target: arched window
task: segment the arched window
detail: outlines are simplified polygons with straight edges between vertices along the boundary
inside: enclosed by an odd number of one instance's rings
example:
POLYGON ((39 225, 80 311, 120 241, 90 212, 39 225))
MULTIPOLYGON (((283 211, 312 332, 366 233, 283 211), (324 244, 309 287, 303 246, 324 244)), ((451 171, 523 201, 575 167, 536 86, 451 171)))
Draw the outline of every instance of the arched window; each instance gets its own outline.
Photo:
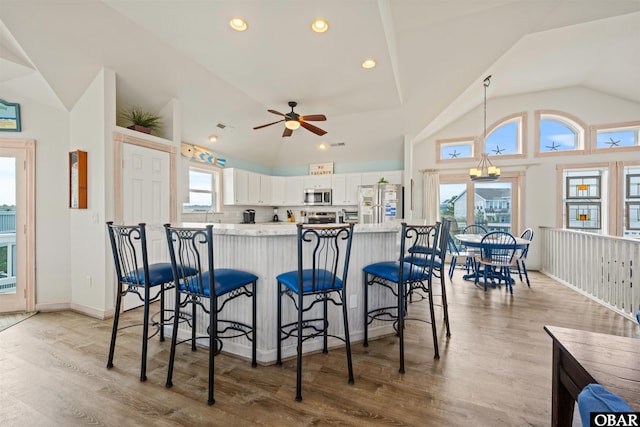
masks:
POLYGON ((535 111, 536 133, 536 156, 557 155, 568 154, 568 152, 584 152, 586 145, 585 139, 586 131, 586 125, 576 118, 566 113, 557 111, 535 111))
POLYGON ((502 157, 526 157, 526 151, 525 136, 526 134, 526 113, 517 113, 503 119, 492 126, 487 131, 487 135, 484 144, 483 152, 489 156, 502 157))

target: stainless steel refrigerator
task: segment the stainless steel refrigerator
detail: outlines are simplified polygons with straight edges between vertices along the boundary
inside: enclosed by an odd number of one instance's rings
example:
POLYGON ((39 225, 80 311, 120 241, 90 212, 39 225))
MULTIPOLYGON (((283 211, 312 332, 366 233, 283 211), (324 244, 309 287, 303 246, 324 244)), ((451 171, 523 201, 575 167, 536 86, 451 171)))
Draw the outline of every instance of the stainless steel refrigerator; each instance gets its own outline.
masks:
POLYGON ((358 220, 359 224, 371 224, 380 223, 403 218, 403 186, 394 184, 377 184, 371 185, 360 186, 358 193, 358 220))

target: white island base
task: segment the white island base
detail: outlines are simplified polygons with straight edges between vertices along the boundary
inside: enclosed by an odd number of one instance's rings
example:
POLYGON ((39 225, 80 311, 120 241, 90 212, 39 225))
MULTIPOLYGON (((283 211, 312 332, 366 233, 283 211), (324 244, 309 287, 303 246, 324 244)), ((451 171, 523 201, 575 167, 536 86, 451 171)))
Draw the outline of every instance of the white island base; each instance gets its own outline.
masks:
MULTIPOLYGON (((248 271, 258 276, 257 290, 257 362, 264 365, 276 362, 277 318, 277 286, 276 275, 297 269, 297 233, 295 224, 268 224, 214 224, 214 264, 216 268, 235 268, 248 271)), ((362 341, 364 332, 363 291, 363 267, 371 263, 398 259, 400 222, 372 225, 356 225, 354 228, 347 283, 349 325, 351 342, 362 341)), ((251 306, 249 299, 238 298, 226 310, 223 317, 243 320, 250 324, 251 306)), ((223 351, 249 359, 251 355, 251 344, 243 337, 223 341, 223 351)), ((329 303, 329 334, 344 336, 341 309, 329 303)), ((394 332, 389 322, 374 322, 369 328, 369 339, 394 332)), ((283 325, 296 319, 296 312, 290 301, 283 300, 283 325)), ((296 341, 294 337, 283 341, 282 354, 285 359, 296 355, 296 341)), ((303 346, 304 353, 320 350, 322 346, 321 339, 307 340, 303 346)), ((208 319, 205 313, 200 313, 197 330, 205 335, 208 319)), ((385 301, 375 301, 376 296, 370 294, 370 304, 393 304, 385 294, 385 301)), ((186 324, 181 324, 179 334, 180 338, 187 338, 190 333, 186 324)), ((342 346, 343 342, 334 338, 329 340, 329 347, 342 346)), ((183 227, 204 227, 205 224, 184 223, 183 227)), ((173 297, 168 297, 169 305, 173 305, 173 297)))

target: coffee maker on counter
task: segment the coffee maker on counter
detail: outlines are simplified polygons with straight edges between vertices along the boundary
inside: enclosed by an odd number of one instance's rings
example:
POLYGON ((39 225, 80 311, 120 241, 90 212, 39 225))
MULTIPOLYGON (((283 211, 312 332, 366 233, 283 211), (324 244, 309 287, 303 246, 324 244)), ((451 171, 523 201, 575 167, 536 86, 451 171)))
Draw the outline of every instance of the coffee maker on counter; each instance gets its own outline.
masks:
POLYGON ((279 222, 278 211, 278 209, 276 208, 274 208, 273 222, 279 222))
POLYGON ((243 224, 254 224, 255 222, 255 210, 253 209, 245 209, 243 213, 243 224))

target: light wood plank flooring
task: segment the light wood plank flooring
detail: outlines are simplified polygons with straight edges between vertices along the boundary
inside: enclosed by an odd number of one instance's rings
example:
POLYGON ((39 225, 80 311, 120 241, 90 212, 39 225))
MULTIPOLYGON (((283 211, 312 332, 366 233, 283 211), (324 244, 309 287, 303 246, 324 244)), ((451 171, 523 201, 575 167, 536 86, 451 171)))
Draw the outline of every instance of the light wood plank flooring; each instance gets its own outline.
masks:
MULTIPOLYGON (((452 335, 448 340, 439 321, 441 359, 434 361, 430 325, 409 322, 406 331, 406 374, 398 374, 398 345, 394 335, 376 340, 365 349, 360 342, 352 344, 356 384, 348 385, 344 348, 304 357, 303 402, 295 403, 295 362, 285 362, 283 367, 263 366, 253 369, 247 361, 223 354, 216 358, 216 405, 206 406, 207 350, 192 353, 186 345, 178 349, 173 388, 165 389, 169 341, 150 340, 147 382, 139 382, 139 328, 130 328, 120 335, 113 370, 105 369, 112 320, 101 321, 71 312, 40 313, 0 333, 0 426, 136 426, 219 425, 223 426, 384 425, 435 426, 545 426, 550 424, 551 392, 551 340, 542 329, 547 324, 640 338, 639 326, 540 274, 531 272, 532 289, 518 283, 511 297, 504 288, 485 291, 462 279, 459 270, 448 288, 452 335)), ((124 319, 140 317, 140 311, 127 312, 124 319)))

